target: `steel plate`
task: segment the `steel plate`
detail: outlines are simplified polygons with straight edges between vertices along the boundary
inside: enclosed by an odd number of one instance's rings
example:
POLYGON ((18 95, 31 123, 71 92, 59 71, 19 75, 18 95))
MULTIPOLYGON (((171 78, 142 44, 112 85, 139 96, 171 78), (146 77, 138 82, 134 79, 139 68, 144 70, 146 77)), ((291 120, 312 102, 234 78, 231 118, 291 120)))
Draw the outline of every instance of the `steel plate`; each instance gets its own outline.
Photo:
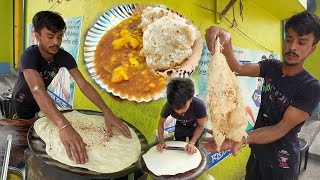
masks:
MULTIPOLYGON (((149 5, 143 4, 126 4, 124 5, 120 5, 109 10, 102 14, 94 24, 89 30, 85 38, 84 47, 84 57, 85 65, 87 69, 89 74, 98 85, 105 90, 110 93, 123 99, 127 99, 131 101, 142 102, 147 102, 158 99, 165 96, 165 88, 161 92, 150 97, 139 98, 139 99, 133 96, 129 96, 125 93, 116 92, 103 82, 101 78, 97 74, 95 69, 94 56, 96 48, 100 40, 107 31, 111 29, 124 20, 128 18, 133 14, 136 9, 140 11, 144 8, 149 5)), ((183 63, 176 69, 172 69, 168 70, 164 73, 171 77, 190 77, 195 70, 198 64, 201 57, 202 51, 202 41, 201 36, 199 31, 198 36, 194 46, 196 46, 197 52, 192 55, 189 59, 193 59, 192 61, 183 63)), ((164 7, 159 5, 151 5, 152 6, 157 6, 164 7)), ((175 12, 167 8, 165 8, 173 12, 175 12)))

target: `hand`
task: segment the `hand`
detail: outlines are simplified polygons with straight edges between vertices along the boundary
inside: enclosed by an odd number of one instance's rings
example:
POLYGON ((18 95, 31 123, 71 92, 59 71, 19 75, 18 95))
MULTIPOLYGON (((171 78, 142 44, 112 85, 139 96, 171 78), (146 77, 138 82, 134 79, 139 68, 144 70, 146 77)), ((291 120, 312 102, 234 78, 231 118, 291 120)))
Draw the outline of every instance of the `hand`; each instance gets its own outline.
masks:
MULTIPOLYGON (((218 151, 217 146, 215 141, 212 137, 208 138, 203 138, 200 142, 200 146, 204 148, 208 151, 215 153, 222 151, 225 151, 230 149, 234 147, 235 142, 228 139, 225 139, 222 144, 220 148, 220 151, 218 151)), ((213 133, 211 129, 205 128, 203 130, 212 135, 213 133)))
POLYGON ((131 138, 131 134, 129 129, 127 125, 119 119, 116 117, 111 113, 107 114, 104 115, 106 116, 104 116, 107 129, 108 133, 109 136, 113 136, 112 127, 113 126, 117 127, 125 137, 130 138, 131 138))
POLYGON ((186 150, 189 154, 193 154, 197 152, 197 148, 192 144, 188 143, 185 148, 186 150))
POLYGON ((59 135, 62 142, 65 147, 66 151, 67 154, 70 160, 74 161, 74 157, 77 164, 83 164, 87 162, 88 160, 88 158, 86 150, 86 145, 83 141, 82 137, 76 132, 72 126, 68 126, 59 132, 59 135))
POLYGON ((157 149, 160 151, 162 151, 165 147, 166 149, 166 145, 163 141, 161 144, 161 142, 157 144, 157 149))
POLYGON ((206 41, 208 48, 212 55, 215 51, 215 42, 218 36, 220 39, 220 44, 223 46, 224 50, 228 48, 232 48, 231 43, 231 38, 230 34, 226 31, 222 29, 212 26, 206 30, 206 34, 205 35, 206 41))
POLYGON ((231 150, 231 151, 234 157, 235 156, 236 156, 239 150, 243 147, 244 147, 244 146, 246 142, 245 137, 243 137, 240 142, 235 142, 231 150))
POLYGON ((235 142, 231 140, 227 139, 226 138, 220 148, 220 151, 217 150, 217 147, 215 141, 212 137, 208 138, 203 138, 200 142, 200 147, 205 148, 207 151, 215 153, 222 151, 224 151, 232 149, 234 146, 235 142))

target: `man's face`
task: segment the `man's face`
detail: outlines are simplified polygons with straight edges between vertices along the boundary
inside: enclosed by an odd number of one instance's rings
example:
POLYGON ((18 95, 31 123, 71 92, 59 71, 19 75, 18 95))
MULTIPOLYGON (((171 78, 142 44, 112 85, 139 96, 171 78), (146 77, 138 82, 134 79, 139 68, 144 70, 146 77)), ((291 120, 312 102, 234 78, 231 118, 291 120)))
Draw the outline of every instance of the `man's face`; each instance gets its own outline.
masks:
POLYGON ((300 64, 303 63, 306 58, 315 51, 317 45, 313 45, 314 39, 314 34, 312 33, 300 36, 291 28, 289 28, 286 33, 286 37, 283 45, 283 49, 284 63, 289 66, 295 66, 300 64))
POLYGON ((181 109, 178 110, 174 109, 176 113, 181 114, 179 115, 184 115, 186 113, 190 106, 191 101, 192 103, 192 97, 191 99, 187 101, 185 106, 181 109))
POLYGON ((39 43, 39 47, 48 54, 55 55, 58 51, 62 42, 62 39, 64 32, 63 30, 58 32, 54 33, 50 31, 45 27, 41 29, 40 34, 36 32, 35 33, 37 39, 39 43))

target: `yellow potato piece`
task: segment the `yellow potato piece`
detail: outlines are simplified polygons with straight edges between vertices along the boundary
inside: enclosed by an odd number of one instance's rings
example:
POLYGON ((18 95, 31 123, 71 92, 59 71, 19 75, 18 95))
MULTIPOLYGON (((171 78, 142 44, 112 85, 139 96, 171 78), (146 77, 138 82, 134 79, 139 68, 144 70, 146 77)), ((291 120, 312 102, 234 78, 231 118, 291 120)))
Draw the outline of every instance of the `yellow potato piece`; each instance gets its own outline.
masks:
POLYGON ((113 72, 111 82, 115 83, 122 82, 124 79, 122 75, 118 73, 113 72))
POLYGON ((132 34, 126 29, 122 29, 120 33, 121 37, 124 37, 129 36, 132 34))
POLYGON ((138 62, 136 58, 129 58, 129 61, 131 65, 132 66, 136 68, 139 68, 140 67, 140 63, 138 62))
POLYGON ((118 50, 122 48, 125 44, 126 42, 125 43, 124 39, 120 38, 121 39, 117 39, 112 42, 112 47, 113 45, 114 50, 118 50))
POLYGON ((130 45, 134 48, 138 47, 140 45, 139 41, 135 38, 130 38, 130 45))
POLYGON ((112 77, 111 82, 121 82, 125 80, 129 80, 129 77, 125 68, 126 67, 120 66, 116 68, 115 68, 112 74, 112 77))
POLYGON ((120 71, 120 73, 124 79, 125 80, 129 80, 129 78, 127 72, 128 71, 120 71))

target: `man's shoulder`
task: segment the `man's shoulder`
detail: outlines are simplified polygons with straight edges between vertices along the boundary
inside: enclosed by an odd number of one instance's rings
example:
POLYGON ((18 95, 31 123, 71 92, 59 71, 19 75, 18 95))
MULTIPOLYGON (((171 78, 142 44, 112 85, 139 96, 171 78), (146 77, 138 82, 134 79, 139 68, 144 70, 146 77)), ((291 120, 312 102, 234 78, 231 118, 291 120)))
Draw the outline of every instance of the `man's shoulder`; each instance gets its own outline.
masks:
POLYGON ((168 116, 172 113, 173 109, 171 107, 168 103, 167 101, 163 106, 161 112, 162 113, 160 113, 162 118, 167 118, 167 116, 168 116))
POLYGON ((206 103, 201 99, 197 97, 193 97, 192 99, 192 103, 196 109, 200 110, 201 109, 205 110, 206 108, 206 103))
POLYGON ((76 61, 72 55, 68 52, 61 48, 60 48, 56 55, 55 54, 54 58, 57 64, 61 65, 61 66, 65 67, 69 70, 74 68, 77 67, 76 61))
POLYGON ((193 97, 192 99, 192 103, 193 102, 197 104, 205 104, 205 102, 201 99, 197 97, 193 97))
POLYGON ((30 46, 22 52, 24 53, 22 54, 31 55, 35 55, 39 54, 39 49, 37 45, 32 45, 30 46))
POLYGON ((55 57, 60 57, 65 58, 66 57, 74 59, 72 55, 68 52, 62 48, 61 47, 56 55, 58 55, 55 57))
POLYGON ((41 58, 41 55, 39 49, 37 45, 31 45, 33 46, 29 46, 27 49, 26 48, 23 52, 20 57, 20 65, 23 66, 29 66, 30 64, 34 64, 40 62, 41 58))
POLYGON ((315 88, 319 90, 320 90, 320 83, 318 79, 317 79, 311 74, 307 71, 305 72, 307 72, 305 76, 305 79, 304 80, 307 87, 310 87, 315 88))

